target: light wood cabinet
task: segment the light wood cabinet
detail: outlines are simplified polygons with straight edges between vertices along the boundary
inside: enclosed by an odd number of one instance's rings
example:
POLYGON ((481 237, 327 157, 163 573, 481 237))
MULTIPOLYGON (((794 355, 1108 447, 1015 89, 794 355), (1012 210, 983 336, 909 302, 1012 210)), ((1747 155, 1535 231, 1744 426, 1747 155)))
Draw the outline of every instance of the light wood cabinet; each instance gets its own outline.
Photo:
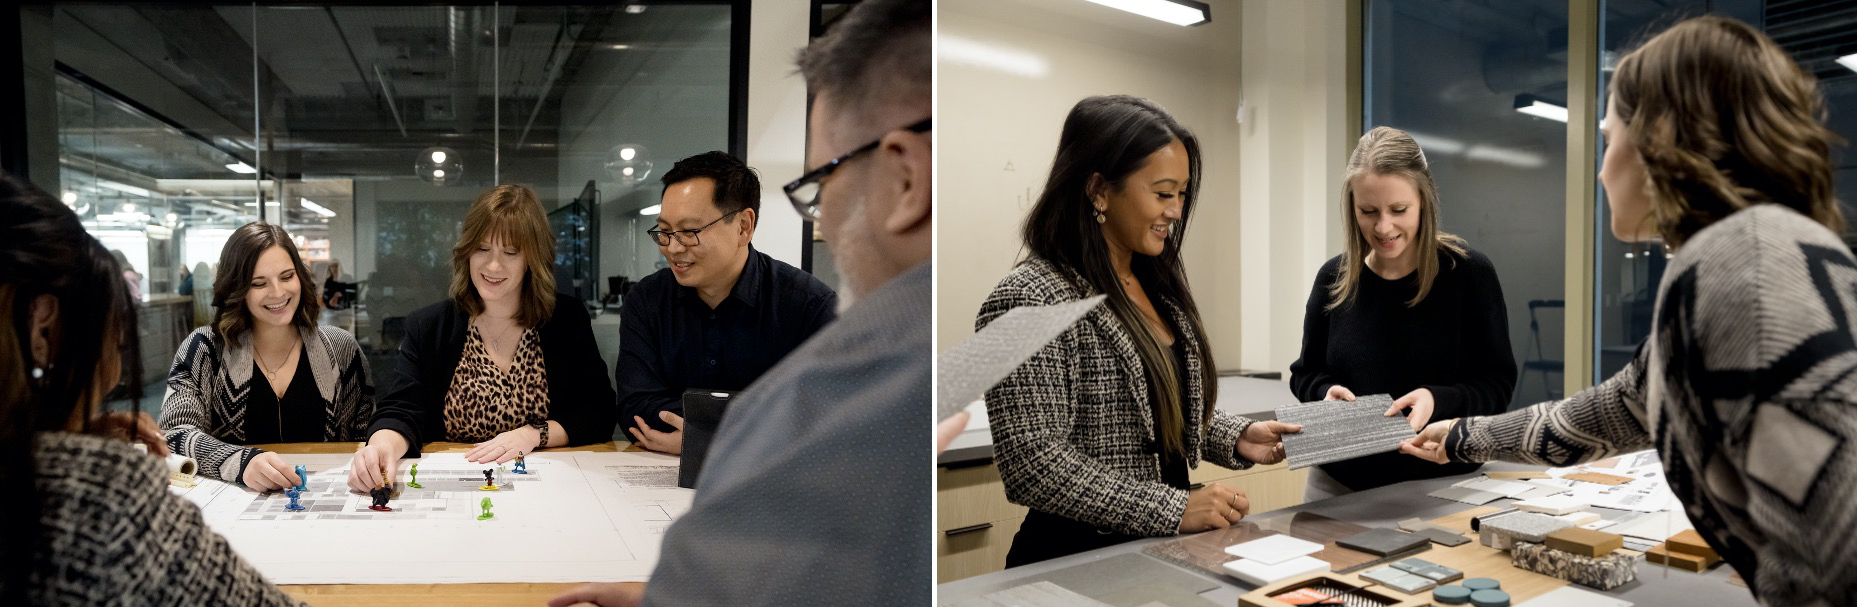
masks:
MULTIPOLYGON (((1007 501, 996 465, 989 463, 976 466, 937 469, 937 511, 936 544, 938 584, 1002 570, 1006 553, 1028 510, 1007 501)), ((1250 500, 1252 515, 1301 504, 1307 470, 1290 470, 1281 464, 1236 471, 1203 462, 1188 475, 1193 483, 1222 483, 1244 491, 1250 500)))

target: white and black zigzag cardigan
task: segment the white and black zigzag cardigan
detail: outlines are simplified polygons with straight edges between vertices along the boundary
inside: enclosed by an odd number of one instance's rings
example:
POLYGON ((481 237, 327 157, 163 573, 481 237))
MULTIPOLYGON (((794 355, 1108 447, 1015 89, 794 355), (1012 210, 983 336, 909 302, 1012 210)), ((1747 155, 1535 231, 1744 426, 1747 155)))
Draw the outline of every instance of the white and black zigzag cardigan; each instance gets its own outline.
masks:
POLYGON ((262 607, 304 605, 272 584, 234 551, 224 538, 206 526, 199 508, 167 490, 168 471, 158 460, 119 440, 51 431, 35 435, 35 486, 41 514, 38 521, 7 521, 9 525, 39 525, 40 537, 32 546, 9 538, 0 542, 0 552, 23 550, 33 555, 25 595, 27 604, 50 606, 135 605, 180 605, 262 607))
MULTIPOLYGON (((212 327, 202 327, 190 334, 177 353, 171 369, 159 423, 173 452, 198 460, 198 474, 239 484, 244 466, 262 450, 237 445, 244 442, 244 415, 254 386, 250 331, 230 347, 212 327)), ((322 434, 325 441, 365 441, 365 431, 375 411, 375 395, 367 362, 352 334, 340 328, 319 325, 318 330, 300 329, 311 372, 327 416, 322 434)))
POLYGON ((1757 599, 1766 605, 1857 604, 1857 472, 1857 264, 1849 248, 1829 230, 1788 208, 1767 204, 1744 209, 1699 232, 1671 260, 1660 286, 1652 333, 1631 364, 1605 382, 1567 398, 1498 416, 1466 419, 1454 427, 1444 446, 1452 460, 1466 461, 1507 460, 1561 466, 1654 447, 1659 452, 1669 482, 1699 532, 1744 578, 1757 599))

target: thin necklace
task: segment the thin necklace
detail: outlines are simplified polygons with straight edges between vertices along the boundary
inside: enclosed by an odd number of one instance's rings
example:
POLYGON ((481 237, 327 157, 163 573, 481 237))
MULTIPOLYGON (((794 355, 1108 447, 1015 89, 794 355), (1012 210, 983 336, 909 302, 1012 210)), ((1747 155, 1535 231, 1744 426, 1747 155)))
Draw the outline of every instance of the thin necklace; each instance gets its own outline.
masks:
MULTIPOLYGON (((276 382, 275 375, 282 370, 283 362, 273 368, 265 362, 262 356, 261 349, 254 342, 254 355, 260 364, 260 369, 265 372, 267 378, 274 387, 276 382)), ((291 350, 295 350, 296 342, 301 338, 293 338, 293 345, 291 350)), ((289 355, 287 353, 284 362, 288 361, 289 355)))
MULTIPOLYGON (((512 321, 510 325, 499 332, 497 336, 491 338, 494 351, 501 351, 500 339, 508 334, 517 324, 512 321)), ((486 315, 480 316, 479 324, 480 334, 483 327, 483 319, 491 318, 486 315)))

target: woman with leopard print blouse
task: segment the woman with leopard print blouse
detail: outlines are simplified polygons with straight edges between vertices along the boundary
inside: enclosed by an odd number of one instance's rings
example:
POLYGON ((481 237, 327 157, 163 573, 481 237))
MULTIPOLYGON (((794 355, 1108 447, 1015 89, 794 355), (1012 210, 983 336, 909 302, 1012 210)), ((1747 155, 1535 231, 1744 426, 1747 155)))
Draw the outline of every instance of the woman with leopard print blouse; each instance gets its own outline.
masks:
POLYGON ((400 457, 418 457, 420 443, 439 440, 477 443, 465 458, 475 463, 502 464, 537 449, 611 440, 616 420, 615 399, 582 302, 554 291, 554 239, 537 196, 526 187, 502 184, 480 195, 467 215, 452 256, 451 298, 409 314, 399 359, 368 431, 368 442, 355 455, 349 478, 350 489, 363 493, 394 479, 400 457))

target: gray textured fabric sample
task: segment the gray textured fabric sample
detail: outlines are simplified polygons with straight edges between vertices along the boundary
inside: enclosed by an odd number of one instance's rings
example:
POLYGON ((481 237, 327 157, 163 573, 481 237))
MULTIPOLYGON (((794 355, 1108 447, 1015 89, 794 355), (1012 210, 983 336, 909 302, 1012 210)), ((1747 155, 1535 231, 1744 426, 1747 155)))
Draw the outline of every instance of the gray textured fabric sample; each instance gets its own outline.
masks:
POLYGON ((1070 327, 1106 298, 1103 294, 1070 303, 1048 306, 1025 306, 1014 308, 990 323, 965 341, 938 356, 936 420, 943 419, 963 409, 1070 327))
POLYGON ((1356 401, 1319 401, 1279 407, 1276 411, 1277 421, 1304 426, 1300 433, 1282 435, 1289 468, 1295 469, 1397 450, 1399 444, 1415 434, 1403 416, 1384 416, 1385 411, 1392 406, 1393 399, 1387 393, 1359 397, 1356 401))

